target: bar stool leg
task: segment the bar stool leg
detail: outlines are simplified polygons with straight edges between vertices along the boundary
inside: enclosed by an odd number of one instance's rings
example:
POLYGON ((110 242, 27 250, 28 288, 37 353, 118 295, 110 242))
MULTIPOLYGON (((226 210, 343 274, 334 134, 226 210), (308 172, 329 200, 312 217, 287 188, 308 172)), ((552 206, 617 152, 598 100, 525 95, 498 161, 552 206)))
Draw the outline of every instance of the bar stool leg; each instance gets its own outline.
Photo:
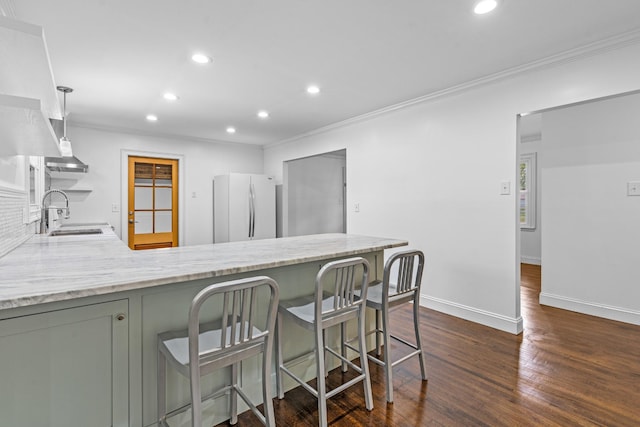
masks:
POLYGON ((323 355, 325 362, 325 378, 327 378, 329 374, 329 368, 327 364, 326 365, 327 355, 327 350, 325 349, 326 337, 326 331, 324 328, 322 331, 322 341, 323 355))
POLYGON ((192 422, 192 426, 198 426, 198 427, 202 425, 202 400, 200 384, 200 376, 196 375, 194 378, 192 374, 191 379, 191 404, 192 422))
POLYGON ((382 353, 380 338, 381 332, 381 310, 375 310, 375 330, 376 350, 376 354, 379 358, 380 357, 382 353))
POLYGON ((271 375, 271 356, 270 358, 266 352, 262 354, 263 358, 262 370, 263 404, 266 427, 275 427, 275 417, 272 398, 271 387, 272 382, 271 375))
POLYGON ((275 334, 276 356, 276 378, 277 394, 279 399, 284 399, 284 389, 282 377, 282 365, 283 367, 282 346, 281 340, 282 334, 282 330, 283 316, 278 312, 276 323, 275 334))
POLYGON ((427 381, 427 377, 424 360, 424 354, 423 352, 421 338, 419 324, 419 310, 420 306, 418 302, 419 295, 418 297, 417 295, 413 302, 414 328, 415 332, 417 349, 419 350, 419 359, 421 371, 422 379, 427 381))
POLYGON ((364 387, 365 401, 366 409, 370 411, 373 409, 373 402, 371 384, 368 359, 366 348, 365 323, 365 318, 364 305, 358 318, 358 329, 359 351, 360 363, 362 371, 364 375, 364 381, 363 379, 364 387))
POLYGON ((234 426, 237 422, 237 394, 236 387, 238 383, 238 363, 231 364, 231 380, 232 386, 230 390, 230 413, 231 411, 230 424, 234 426))
POLYGON ((386 386, 387 402, 392 403, 393 401, 393 369, 391 356, 390 333, 389 326, 388 309, 383 309, 382 318, 382 323, 384 342, 384 365, 386 386))
POLYGON ((318 410, 318 419, 320 427, 326 427, 328 422, 327 419, 326 394, 325 364, 324 335, 324 331, 321 327, 321 325, 316 324, 316 345, 315 345, 317 377, 317 388, 318 410))
MULTIPOLYGON (((346 322, 342 322, 344 323, 341 323, 340 338, 341 353, 342 357, 346 359, 347 355, 346 346, 345 344, 347 340, 346 338, 347 334, 346 327, 346 322)), ((346 361, 342 361, 342 373, 347 372, 348 368, 346 361)))
POLYGON ((158 422, 163 423, 167 412, 166 409, 166 360, 164 354, 158 350, 158 356, 157 361, 158 365, 157 382, 157 410, 158 422))

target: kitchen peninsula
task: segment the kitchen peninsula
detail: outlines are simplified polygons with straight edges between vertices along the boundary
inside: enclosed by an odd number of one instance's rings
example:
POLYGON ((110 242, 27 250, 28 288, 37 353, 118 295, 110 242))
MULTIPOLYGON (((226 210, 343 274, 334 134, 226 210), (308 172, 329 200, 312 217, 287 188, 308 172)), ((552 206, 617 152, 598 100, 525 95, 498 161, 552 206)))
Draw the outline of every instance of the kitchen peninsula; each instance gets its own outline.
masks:
MULTIPOLYGON (((280 284, 281 300, 313 292, 313 280, 320 266, 330 260, 353 256, 364 256, 371 265, 370 279, 381 278, 385 249, 406 245, 407 241, 342 234, 328 234, 131 252, 106 226, 102 234, 52 237, 37 235, 0 260, 0 378, 0 425, 45 425, 146 426, 155 425, 156 397, 156 337, 159 332, 186 328, 189 302, 197 292, 210 283, 255 275, 271 276, 280 284)), ((188 384, 170 376, 169 403, 174 407, 189 400, 188 384)), ((308 343, 285 338, 284 353, 291 358, 303 353, 308 343)), ((244 364, 242 375, 246 386, 258 381, 259 362, 244 364)), ((224 412, 225 400, 220 398, 211 409, 224 412)), ((304 373, 313 362, 301 360, 299 366, 304 373)), ((214 423, 224 420, 219 415, 210 419, 214 423)))

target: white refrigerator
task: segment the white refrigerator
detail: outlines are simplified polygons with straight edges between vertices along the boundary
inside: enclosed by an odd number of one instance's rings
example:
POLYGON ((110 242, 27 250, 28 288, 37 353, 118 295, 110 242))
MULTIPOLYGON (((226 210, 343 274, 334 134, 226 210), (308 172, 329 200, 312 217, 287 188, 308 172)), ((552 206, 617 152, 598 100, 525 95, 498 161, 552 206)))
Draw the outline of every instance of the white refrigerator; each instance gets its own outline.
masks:
POLYGON ((215 176, 213 188, 214 211, 214 243, 271 238, 276 238, 276 206, 275 183, 272 177, 264 175, 232 173, 227 175, 215 176))

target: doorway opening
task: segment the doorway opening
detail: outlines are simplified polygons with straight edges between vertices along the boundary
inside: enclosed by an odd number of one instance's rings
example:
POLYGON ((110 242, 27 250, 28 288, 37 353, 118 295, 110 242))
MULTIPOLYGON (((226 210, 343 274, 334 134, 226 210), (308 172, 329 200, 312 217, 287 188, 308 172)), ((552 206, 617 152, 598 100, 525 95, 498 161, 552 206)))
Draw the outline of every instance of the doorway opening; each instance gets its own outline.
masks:
MULTIPOLYGON (((536 232, 540 233, 540 263, 545 270, 540 282, 539 304, 591 315, 640 325, 635 295, 637 280, 637 264, 633 258, 640 236, 640 229, 632 227, 638 216, 638 184, 640 157, 637 147, 638 129, 636 116, 640 103, 640 91, 633 91, 554 107, 519 116, 519 130, 518 157, 522 157, 536 141, 526 141, 523 129, 530 117, 540 116, 538 168, 538 212, 536 220, 536 232)), ((529 233, 523 229, 519 233, 519 262, 535 264, 536 258, 526 246, 529 233)))
POLYGON ((316 155, 292 160, 284 162, 282 198, 282 236, 293 236, 328 233, 346 233, 346 149, 316 155))
POLYGON ((542 148, 542 113, 531 113, 518 115, 517 120, 517 189, 516 193, 518 222, 517 277, 519 284, 517 294, 519 300, 517 310, 524 315, 523 317, 525 324, 527 311, 520 306, 520 293, 526 291, 538 295, 540 291, 541 259, 541 224, 540 197, 541 191, 539 154, 542 148))

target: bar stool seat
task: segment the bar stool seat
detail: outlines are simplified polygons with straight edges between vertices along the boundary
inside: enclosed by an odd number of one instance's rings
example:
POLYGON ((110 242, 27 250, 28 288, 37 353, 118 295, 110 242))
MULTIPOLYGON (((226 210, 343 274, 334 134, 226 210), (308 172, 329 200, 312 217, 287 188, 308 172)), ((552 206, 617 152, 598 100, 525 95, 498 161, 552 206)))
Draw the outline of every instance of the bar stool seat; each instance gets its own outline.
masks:
POLYGON ((230 419, 232 425, 237 423, 237 396, 239 395, 262 422, 269 427, 276 426, 271 393, 271 358, 273 347, 273 339, 279 294, 277 283, 271 278, 261 276, 210 285, 198 293, 192 301, 189 313, 188 330, 165 332, 158 335, 158 424, 166 426, 166 418, 191 409, 193 427, 202 427, 202 401, 230 393, 230 419), (264 414, 261 413, 240 387, 238 380, 238 371, 241 361, 262 353, 262 389, 264 414), (166 412, 166 371, 168 365, 190 380, 191 404, 166 412), (200 377, 226 367, 231 369, 229 384, 207 396, 201 397, 200 377), (205 301, 215 296, 221 307, 216 320, 200 324, 200 310, 205 301), (266 313, 259 307, 264 307, 263 301, 267 301, 266 313))
MULTIPOLYGON (((372 306, 376 305, 381 307, 383 298, 383 294, 384 290, 382 285, 382 281, 378 280, 370 283, 369 286, 367 296, 367 300, 368 304, 372 306)), ((389 284, 388 294, 391 295, 397 294, 397 287, 393 284, 389 284)), ((414 296, 408 295, 406 296, 411 300, 414 296)))
MULTIPOLYGON (((163 353, 177 363, 175 366, 178 369, 182 368, 188 373, 189 365, 189 336, 172 338, 173 333, 169 333, 160 334, 163 338, 161 344, 163 353)), ((222 347, 222 330, 211 330, 199 334, 199 348, 201 353, 208 353, 221 350, 231 345, 232 328, 230 325, 226 330, 226 344, 222 347)), ((262 333, 260 329, 252 327, 252 335, 256 336, 262 333)), ((235 330, 235 341, 240 341, 240 327, 235 330)), ((245 329, 249 325, 245 323, 245 329)))
POLYGON ((365 405, 368 410, 373 410, 373 403, 365 340, 365 304, 354 294, 357 288, 362 295, 367 295, 369 263, 363 258, 358 257, 328 263, 321 268, 316 277, 314 295, 280 302, 278 309, 278 315, 276 340, 277 352, 277 382, 278 398, 284 398, 282 375, 283 371, 318 399, 318 424, 323 427, 327 425, 327 399, 362 381, 364 385, 365 405), (315 389, 288 369, 282 358, 282 326, 284 321, 291 321, 304 328, 314 332, 317 388, 315 389), (356 377, 329 391, 326 388, 325 376, 327 371, 326 358, 329 353, 340 360, 344 372, 347 365, 359 372, 356 377), (346 322, 352 319, 358 319, 358 348, 361 367, 357 366, 346 357, 345 337, 346 333, 346 322), (325 344, 325 330, 340 324, 341 340, 341 354, 325 344))
POLYGON ((393 367, 415 356, 419 358, 422 379, 427 381, 419 324, 419 303, 422 275, 424 267, 424 255, 421 251, 413 250, 396 252, 385 262, 383 281, 376 281, 370 284, 365 298, 367 307, 374 308, 376 316, 376 329, 366 334, 375 333, 376 337, 376 353, 378 357, 368 355, 369 360, 384 367, 385 373, 387 402, 393 402, 393 367), (408 302, 413 302, 413 319, 415 338, 415 343, 409 342, 390 333, 389 309, 408 302), (412 350, 409 353, 392 362, 390 345, 391 339, 401 343, 412 350), (392 272, 397 271, 395 283, 391 282, 392 272), (381 348, 380 335, 383 339, 383 352, 381 348), (384 353, 383 359, 379 358, 384 353))

